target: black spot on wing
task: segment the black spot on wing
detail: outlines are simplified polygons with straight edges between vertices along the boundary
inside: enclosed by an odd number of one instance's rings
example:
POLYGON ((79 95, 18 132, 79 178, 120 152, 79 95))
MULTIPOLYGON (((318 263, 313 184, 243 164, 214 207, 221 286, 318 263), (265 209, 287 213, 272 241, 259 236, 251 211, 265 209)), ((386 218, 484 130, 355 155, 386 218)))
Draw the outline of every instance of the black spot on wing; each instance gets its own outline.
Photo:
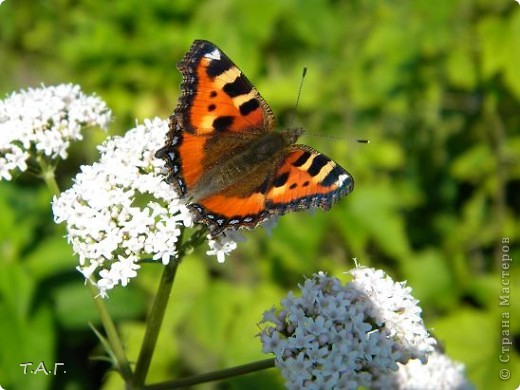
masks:
POLYGON ((216 131, 224 131, 228 130, 231 125, 233 124, 233 120, 234 120, 232 116, 220 116, 213 121, 213 127, 214 127, 216 131))
POLYGON ((247 94, 253 89, 251 85, 243 74, 239 74, 241 75, 232 82, 225 84, 223 88, 224 92, 231 98, 242 95, 247 94))
POLYGON ((212 104, 208 105, 208 111, 210 111, 210 112, 216 109, 216 105, 215 104, 212 104))
POLYGON ((289 189, 293 190, 294 189, 298 186, 297 185, 296 183, 292 183, 289 187, 289 189))
POLYGON ((300 167, 305 164, 310 157, 311 155, 311 153, 307 151, 305 151, 292 165, 296 167, 300 167))
POLYGON ((219 76, 228 70, 233 67, 233 63, 227 58, 222 56, 222 52, 221 55, 221 59, 219 60, 211 60, 206 69, 207 74, 210 78, 214 78, 219 76))
POLYGON ((260 107, 260 105, 257 99, 256 98, 252 98, 246 102, 242 103, 239 108, 241 114, 245 116, 260 107))
POLYGON ((215 98, 217 96, 217 92, 215 91, 211 91, 209 95, 211 99, 212 98, 215 98))
POLYGON ((289 172, 286 172, 278 176, 274 179, 273 184, 276 187, 282 187, 287 181, 289 176, 289 172))

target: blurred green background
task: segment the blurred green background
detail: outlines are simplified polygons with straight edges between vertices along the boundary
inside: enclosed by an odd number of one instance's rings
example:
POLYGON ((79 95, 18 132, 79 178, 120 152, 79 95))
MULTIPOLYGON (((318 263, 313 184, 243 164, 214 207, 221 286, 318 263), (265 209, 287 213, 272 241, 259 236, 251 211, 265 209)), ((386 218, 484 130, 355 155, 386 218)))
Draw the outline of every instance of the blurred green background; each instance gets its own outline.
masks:
MULTIPOLYGON (((470 379, 478 389, 514 389, 520 382, 519 344, 511 348, 507 365, 500 362, 502 330, 518 343, 520 339, 520 268, 515 264, 520 258, 520 6, 512 0, 360 1, 235 0, 195 1, 7 0, 0 5, 0 96, 23 88, 72 82, 104 99, 116 115, 109 133, 119 135, 147 117, 166 117, 174 110, 179 94, 180 75, 175 66, 195 38, 209 40, 220 46, 243 70, 273 108, 281 126, 303 125, 309 134, 301 139, 332 157, 354 175, 357 189, 329 212, 301 213, 284 216, 270 236, 262 229, 246 232, 247 239, 221 266, 201 248, 182 263, 147 383, 263 360, 257 326, 262 314, 307 276, 321 269, 337 276, 353 267, 353 256, 364 265, 381 268, 397 280, 406 280, 421 303, 426 321, 450 357, 465 364, 470 379), (292 115, 303 65, 309 68, 297 115, 292 115), (502 284, 510 281, 510 307, 499 306, 502 284), (505 242, 513 261, 507 275, 501 273, 505 242), (513 372, 510 380, 500 381, 498 374, 503 367, 513 372), (344 138, 370 138, 370 145, 357 144, 344 138), (509 328, 502 328, 502 313, 510 313, 509 328)), ((106 362, 91 359, 104 353, 88 324, 101 327, 62 227, 53 225, 48 190, 33 176, 25 174, 10 182, 0 182, 0 385, 7 389, 120 389, 123 385, 106 362), (66 375, 24 375, 19 363, 43 361, 51 369, 56 361, 65 363, 66 375)), ((144 329, 145 317, 159 279, 162 266, 145 265, 131 285, 113 292, 107 302, 124 336, 131 360, 135 361, 144 329)), ((80 165, 96 160, 96 146, 106 135, 94 129, 80 145, 75 145, 58 173, 61 186, 66 190, 80 165)), ((281 389, 283 381, 274 369, 200 389, 281 389)))

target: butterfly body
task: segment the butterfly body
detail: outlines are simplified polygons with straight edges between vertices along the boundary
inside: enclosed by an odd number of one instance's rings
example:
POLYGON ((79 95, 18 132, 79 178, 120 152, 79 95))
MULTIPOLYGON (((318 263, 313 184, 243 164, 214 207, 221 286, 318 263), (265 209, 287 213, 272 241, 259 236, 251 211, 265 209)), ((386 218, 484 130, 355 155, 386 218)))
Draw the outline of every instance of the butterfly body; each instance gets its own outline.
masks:
POLYGON ((253 227, 273 215, 280 215, 290 211, 315 207, 328 209, 340 198, 353 190, 353 179, 342 167, 319 152, 305 145, 295 144, 303 129, 290 129, 274 132, 275 120, 270 108, 246 77, 218 47, 208 41, 195 41, 190 50, 178 65, 184 78, 181 87, 182 94, 175 112, 170 118, 168 138, 165 146, 157 152, 156 156, 165 160, 168 171, 167 181, 175 186, 179 194, 188 201, 188 206, 196 215, 197 220, 208 225, 215 236, 226 229, 253 227))
POLYGON ((278 132, 270 132, 247 137, 242 137, 238 135, 231 135, 218 137, 208 142, 210 148, 223 150, 222 158, 210 166, 206 166, 199 178, 188 192, 189 200, 195 202, 228 189, 239 197, 244 197, 260 188, 266 179, 257 173, 267 171, 274 173, 282 161, 287 148, 293 143, 297 136, 297 132, 284 133, 278 132), (229 137, 243 138, 239 140, 235 139, 231 140, 225 139, 229 137), (229 149, 229 144, 237 146, 229 149))

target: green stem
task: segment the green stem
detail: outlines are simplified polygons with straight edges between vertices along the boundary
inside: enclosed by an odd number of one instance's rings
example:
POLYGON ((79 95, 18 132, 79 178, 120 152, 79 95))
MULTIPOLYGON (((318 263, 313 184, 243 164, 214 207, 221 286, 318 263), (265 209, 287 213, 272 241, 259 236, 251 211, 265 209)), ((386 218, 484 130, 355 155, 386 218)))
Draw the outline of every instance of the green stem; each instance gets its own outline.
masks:
POLYGON ((47 185, 54 195, 58 196, 60 194, 60 190, 55 178, 54 171, 55 171, 54 167, 46 162, 42 155, 37 155, 37 161, 41 169, 41 176, 47 185))
MULTIPOLYGON (((143 386, 150 366, 159 333, 162 323, 176 273, 180 259, 180 258, 171 258, 169 264, 165 266, 163 272, 157 292, 149 315, 147 321, 147 327, 137 362, 132 382, 132 387, 137 389, 143 386)), ((179 249, 182 242, 184 228, 181 226, 181 233, 177 241, 179 249)))
POLYGON ((160 390, 181 388, 194 385, 212 381, 220 380, 246 374, 265 369, 271 368, 275 366, 275 362, 274 358, 264 360, 244 365, 238 366, 223 370, 216 371, 204 374, 198 375, 188 378, 165 382, 145 386, 144 389, 149 390, 160 390))
POLYGON ((105 329, 111 349, 111 351, 114 357, 116 366, 126 383, 129 383, 132 377, 132 372, 124 350, 123 346, 111 317, 103 299, 96 298, 98 291, 92 283, 88 282, 87 283, 97 310, 102 323, 105 329))

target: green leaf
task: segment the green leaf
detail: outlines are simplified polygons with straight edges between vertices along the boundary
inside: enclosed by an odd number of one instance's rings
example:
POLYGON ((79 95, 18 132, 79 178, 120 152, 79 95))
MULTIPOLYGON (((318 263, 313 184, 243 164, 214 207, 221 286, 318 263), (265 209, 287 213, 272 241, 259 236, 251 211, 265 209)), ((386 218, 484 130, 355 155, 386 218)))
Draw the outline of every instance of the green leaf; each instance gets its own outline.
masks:
MULTIPOLYGON (((95 324, 99 324, 99 318, 90 294, 84 283, 82 275, 78 273, 78 282, 74 283, 70 283, 57 287, 53 293, 57 318, 61 325, 69 329, 87 329, 90 323, 95 324)), ((143 315, 144 311, 145 303, 143 296, 136 289, 129 286, 117 288, 110 292, 110 296, 106 303, 110 313, 114 321, 125 319, 134 318, 143 315)), ((103 299, 99 297, 94 299, 103 299)))
POLYGON ((448 76, 455 86, 462 88, 471 89, 475 87, 477 80, 477 74, 474 60, 472 57, 472 53, 469 52, 467 46, 462 46, 450 52, 447 62, 447 68, 448 76))
POLYGON ((511 16, 509 23, 507 34, 507 39, 504 43, 504 48, 507 52, 507 56, 505 57, 504 78, 507 84, 515 95, 517 99, 520 99, 520 73, 518 65, 520 62, 520 50, 518 49, 520 46, 520 12, 514 12, 511 16))
POLYGON ((503 22, 503 18, 494 15, 482 19, 478 24, 477 29, 481 44, 482 44, 481 54, 481 58, 483 77, 490 78, 502 69, 506 61, 509 54, 509 50, 504 44, 504 40, 508 40, 508 34, 507 27, 503 22))
POLYGON ((60 236, 53 236, 43 241, 30 252, 26 258, 24 263, 28 268, 36 279, 40 280, 60 273, 73 271, 78 264, 76 259, 72 253, 72 249, 65 238, 60 236))
POLYGON ((0 297, 5 306, 11 309, 11 315, 15 315, 19 319, 25 318, 29 313, 34 296, 33 296, 35 289, 35 281, 26 271, 22 265, 18 263, 7 263, 0 260, 0 297))
POLYGON ((474 183, 476 183, 494 172, 496 168, 496 161, 489 145, 483 144, 477 144, 455 158, 451 167, 451 173, 457 178, 474 183))
POLYGON ((396 206, 400 204, 399 194, 395 193, 387 184, 382 183, 371 188, 358 188, 350 197, 349 204, 353 217, 357 219, 358 223, 372 236, 385 252, 393 256, 397 259, 407 258, 409 254, 409 246, 402 219, 399 216, 396 206))
POLYGON ((443 309, 449 308, 456 304, 459 297, 458 289, 450 269, 446 261, 438 250, 428 249, 421 253, 417 253, 408 261, 404 263, 402 269, 404 278, 413 289, 413 296, 421 301, 421 306, 427 306, 434 305, 443 309))

